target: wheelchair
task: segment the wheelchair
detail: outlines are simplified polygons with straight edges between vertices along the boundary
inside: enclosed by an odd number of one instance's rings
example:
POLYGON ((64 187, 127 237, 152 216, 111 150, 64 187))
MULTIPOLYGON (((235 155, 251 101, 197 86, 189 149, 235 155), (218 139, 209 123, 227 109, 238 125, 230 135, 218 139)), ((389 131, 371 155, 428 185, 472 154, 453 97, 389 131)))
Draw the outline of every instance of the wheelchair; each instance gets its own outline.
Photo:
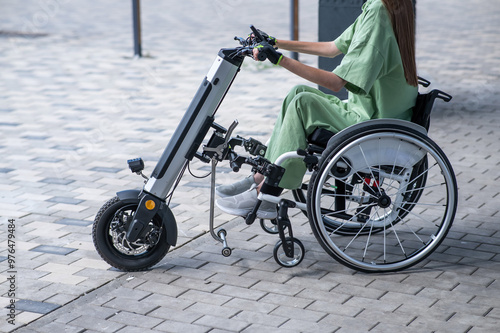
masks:
MULTIPOLYGON (((354 125, 336 134, 319 128, 309 136, 306 155, 311 157, 320 154, 318 162, 308 166, 312 172, 311 178, 298 189, 292 191, 295 201, 306 205, 304 212, 309 220, 311 228, 318 242, 328 254, 341 263, 353 269, 365 272, 391 272, 406 269, 420 262, 431 254, 445 238, 452 224, 457 209, 457 185, 452 167, 443 151, 426 135, 430 125, 430 114, 436 97, 448 103, 452 97, 438 89, 427 93, 418 95, 411 122, 391 119, 372 120, 354 125)), ((272 221, 270 225, 261 219, 261 227, 269 233, 278 233, 278 222, 272 221)), ((282 266, 296 265, 300 260, 300 255, 292 258, 282 254, 282 266)), ((419 83, 426 87, 430 85, 429 81, 419 78, 419 83)), ((304 250, 300 244, 295 246, 299 253, 304 250)))
MULTIPOLYGON (((339 262, 353 269, 365 272, 388 272, 401 270, 419 263, 433 252, 445 238, 452 224, 457 206, 457 186, 452 167, 442 150, 427 135, 433 102, 437 98, 449 102, 452 96, 438 90, 418 96, 412 122, 389 119, 372 120, 354 125, 334 135, 322 129, 317 129, 309 138, 308 149, 282 154, 274 164, 264 158, 266 146, 252 138, 232 137, 237 121, 227 129, 215 122, 215 114, 241 67, 246 56, 251 55, 256 41, 250 37, 246 39, 235 37, 241 45, 235 48, 221 49, 166 147, 150 177, 143 175, 144 161, 140 158, 128 160, 129 169, 145 179, 143 188, 120 191, 103 205, 96 215, 92 231, 94 246, 102 258, 113 267, 126 271, 138 271, 147 269, 158 263, 177 242, 177 226, 174 215, 170 209, 170 201, 193 157, 211 165, 211 181, 209 230, 212 237, 223 244, 222 255, 230 256, 233 250, 228 246, 227 231, 223 229, 215 230, 214 223, 215 180, 218 162, 228 161, 233 171, 238 171, 244 163, 265 176, 265 182, 272 187, 277 187, 283 174, 282 163, 290 158, 301 158, 312 173, 310 180, 293 193, 295 201, 268 193, 260 193, 255 207, 245 219, 247 224, 255 223, 257 210, 263 200, 278 204, 278 218, 270 222, 260 220, 264 231, 280 235, 273 251, 274 260, 283 267, 293 267, 300 264, 305 254, 304 245, 294 234, 288 212, 289 208, 298 208, 307 215, 314 236, 327 253, 339 262), (239 155, 234 149, 240 145, 250 156, 239 155), (212 128, 214 132, 204 145, 205 137, 212 128)), ((250 26, 258 42, 263 39, 258 30, 250 26)), ((427 87, 431 82, 420 79, 419 83, 427 87)))

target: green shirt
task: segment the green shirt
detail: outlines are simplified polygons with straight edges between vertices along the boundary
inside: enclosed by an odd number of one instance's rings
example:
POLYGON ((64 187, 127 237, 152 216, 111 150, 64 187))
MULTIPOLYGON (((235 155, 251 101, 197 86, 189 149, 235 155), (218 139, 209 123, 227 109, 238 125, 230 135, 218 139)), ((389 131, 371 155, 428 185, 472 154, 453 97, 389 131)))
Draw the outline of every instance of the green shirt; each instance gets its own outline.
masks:
POLYGON ((391 118, 411 120, 412 108, 415 104, 417 93, 417 87, 411 86, 406 82, 401 57, 389 15, 381 0, 369 0, 362 6, 362 13, 350 27, 341 34, 334 42, 339 50, 345 55, 341 63, 333 72, 347 82, 345 86, 349 92, 348 109, 360 115, 362 119, 391 118))

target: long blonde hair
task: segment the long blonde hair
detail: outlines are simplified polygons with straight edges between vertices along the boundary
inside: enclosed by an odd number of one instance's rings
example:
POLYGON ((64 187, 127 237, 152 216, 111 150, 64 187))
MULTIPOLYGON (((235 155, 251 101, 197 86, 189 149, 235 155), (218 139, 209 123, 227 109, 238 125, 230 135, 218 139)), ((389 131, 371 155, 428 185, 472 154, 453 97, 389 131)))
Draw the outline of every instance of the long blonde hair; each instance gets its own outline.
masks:
POLYGON ((413 8, 413 4, 411 0, 381 0, 389 13, 401 56, 406 80, 409 85, 416 86, 418 85, 418 81, 415 56, 415 17, 413 8))

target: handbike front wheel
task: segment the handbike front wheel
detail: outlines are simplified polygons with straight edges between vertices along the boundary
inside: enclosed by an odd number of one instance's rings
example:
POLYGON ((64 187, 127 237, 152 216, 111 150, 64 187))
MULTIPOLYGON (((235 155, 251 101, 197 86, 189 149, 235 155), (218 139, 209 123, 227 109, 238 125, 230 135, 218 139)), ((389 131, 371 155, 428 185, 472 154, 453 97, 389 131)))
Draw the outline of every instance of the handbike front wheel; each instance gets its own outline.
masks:
POLYGON ((165 228, 163 226, 163 222, 157 213, 150 222, 151 231, 144 238, 132 243, 127 241, 126 236, 127 228, 138 206, 139 201, 132 203, 125 203, 116 196, 104 204, 96 215, 92 233, 94 245, 98 253, 108 264, 120 270, 127 271, 139 271, 147 269, 158 263, 167 253, 170 246, 167 241, 165 228))
POLYGON ((397 271, 413 266, 431 254, 443 240, 452 224, 457 207, 457 184, 451 165, 442 150, 426 135, 410 127, 374 123, 360 126, 337 137, 324 152, 317 171, 313 174, 308 194, 308 214, 312 230, 321 246, 335 259, 348 267, 365 272, 384 272, 397 271))

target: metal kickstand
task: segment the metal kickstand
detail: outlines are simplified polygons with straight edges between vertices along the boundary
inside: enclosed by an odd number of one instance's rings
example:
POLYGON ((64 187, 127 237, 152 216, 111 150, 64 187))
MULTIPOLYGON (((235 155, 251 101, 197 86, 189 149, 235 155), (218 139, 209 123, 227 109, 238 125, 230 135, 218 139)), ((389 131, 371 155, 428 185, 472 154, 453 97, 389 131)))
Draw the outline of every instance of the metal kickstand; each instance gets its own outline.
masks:
POLYGON ((226 257, 230 256, 232 252, 231 248, 228 247, 227 240, 226 238, 227 234, 226 230, 222 228, 215 232, 214 227, 214 220, 215 198, 215 182, 216 172, 217 160, 214 156, 211 160, 211 180, 210 203, 209 228, 212 237, 223 244, 222 255, 226 257))

